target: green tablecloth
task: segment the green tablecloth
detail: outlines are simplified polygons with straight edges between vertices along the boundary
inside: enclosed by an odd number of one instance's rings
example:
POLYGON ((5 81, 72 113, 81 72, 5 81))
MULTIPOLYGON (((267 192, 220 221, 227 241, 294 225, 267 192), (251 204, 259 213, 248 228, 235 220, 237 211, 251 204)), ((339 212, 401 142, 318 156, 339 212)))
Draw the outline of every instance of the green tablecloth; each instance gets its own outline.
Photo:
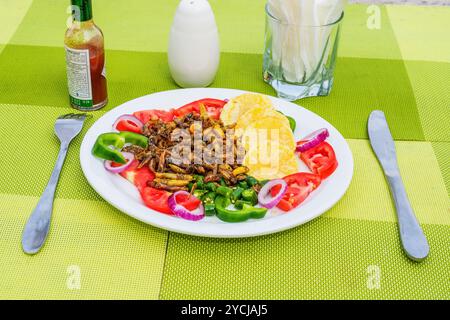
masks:
MULTIPOLYGON (((63 39, 69 0, 0 0, 0 103, 2 118, 0 129, 1 142, 0 227, 0 298, 137 298, 150 299, 205 298, 262 298, 273 299, 336 298, 391 299, 414 298, 450 299, 450 44, 448 31, 450 26, 450 8, 394 6, 368 8, 364 5, 349 5, 346 10, 333 92, 327 97, 305 99, 297 103, 322 116, 337 127, 347 139, 355 157, 355 175, 347 194, 334 208, 320 218, 300 227, 281 233, 257 238, 226 240, 197 238, 168 232, 135 221, 110 206, 91 189, 82 174, 78 158, 81 136, 72 144, 58 189, 51 231, 46 245, 38 255, 31 257, 21 253, 20 242, 22 228, 44 187, 50 174, 59 145, 53 134, 53 122, 58 115, 72 111, 68 106, 63 39), (384 178, 367 140, 366 123, 369 112, 374 109, 384 110, 396 141, 400 167, 412 204, 431 245, 430 258, 419 264, 408 261, 400 247, 394 209, 384 178), (379 30, 366 21, 378 12, 380 16, 379 30)), ((110 102, 106 108, 94 114, 94 118, 130 99, 154 92, 176 88, 169 75, 166 56, 168 33, 177 0, 140 0, 120 1, 94 0, 94 17, 105 33, 110 102)), ((261 80, 264 13, 262 0, 211 0, 220 31, 222 52, 220 69, 213 86, 249 90, 273 95, 273 90, 261 80)))

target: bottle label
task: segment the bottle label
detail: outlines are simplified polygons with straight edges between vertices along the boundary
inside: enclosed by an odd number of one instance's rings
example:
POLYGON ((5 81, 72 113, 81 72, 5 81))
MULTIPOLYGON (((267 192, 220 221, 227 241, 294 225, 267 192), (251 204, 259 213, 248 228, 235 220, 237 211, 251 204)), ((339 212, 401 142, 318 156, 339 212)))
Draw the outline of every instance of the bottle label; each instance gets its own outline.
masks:
POLYGON ((93 101, 91 77, 89 50, 87 49, 72 49, 74 48, 65 47, 66 53, 66 59, 68 83, 69 92, 71 103, 75 106, 83 108, 88 108, 93 106, 93 101))

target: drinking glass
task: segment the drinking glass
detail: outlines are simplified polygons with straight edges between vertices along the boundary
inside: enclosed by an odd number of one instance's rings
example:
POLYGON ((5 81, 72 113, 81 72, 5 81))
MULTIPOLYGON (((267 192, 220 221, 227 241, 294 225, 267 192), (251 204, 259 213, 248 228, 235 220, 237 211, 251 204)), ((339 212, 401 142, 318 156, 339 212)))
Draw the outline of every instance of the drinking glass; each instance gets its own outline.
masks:
POLYGON ((330 93, 333 83, 333 73, 335 69, 340 31, 340 25, 344 12, 337 21, 326 25, 310 26, 285 22, 273 16, 266 5, 266 27, 263 72, 264 81, 271 85, 276 91, 279 97, 291 101, 313 96, 325 96, 330 93))

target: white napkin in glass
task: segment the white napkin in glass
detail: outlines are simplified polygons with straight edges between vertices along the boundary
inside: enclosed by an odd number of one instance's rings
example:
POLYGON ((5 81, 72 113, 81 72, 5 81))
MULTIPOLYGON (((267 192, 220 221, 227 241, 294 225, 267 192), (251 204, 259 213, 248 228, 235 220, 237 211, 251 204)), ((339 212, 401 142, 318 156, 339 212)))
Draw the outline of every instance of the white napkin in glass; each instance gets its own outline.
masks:
POLYGON ((285 79, 290 82, 300 83, 303 82, 311 76, 321 62, 321 61, 332 27, 316 27, 326 25, 337 21, 343 12, 346 0, 268 0, 268 8, 270 13, 278 19, 284 22, 283 24, 272 24, 272 30, 273 34, 272 53, 273 62, 280 65, 285 79))

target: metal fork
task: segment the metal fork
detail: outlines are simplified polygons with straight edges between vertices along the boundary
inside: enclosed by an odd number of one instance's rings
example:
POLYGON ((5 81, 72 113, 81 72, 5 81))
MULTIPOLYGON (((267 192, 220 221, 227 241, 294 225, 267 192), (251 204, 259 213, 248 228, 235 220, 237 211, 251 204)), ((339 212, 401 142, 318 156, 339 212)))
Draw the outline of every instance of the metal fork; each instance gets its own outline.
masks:
POLYGON ((54 196, 59 179, 61 170, 66 157, 70 142, 79 134, 82 129, 85 120, 87 116, 86 114, 76 114, 70 113, 59 117, 55 123, 55 133, 60 141, 60 149, 56 163, 48 183, 38 203, 25 226, 22 236, 22 247, 24 252, 28 254, 35 254, 41 249, 47 237, 49 230, 53 206, 54 196))

